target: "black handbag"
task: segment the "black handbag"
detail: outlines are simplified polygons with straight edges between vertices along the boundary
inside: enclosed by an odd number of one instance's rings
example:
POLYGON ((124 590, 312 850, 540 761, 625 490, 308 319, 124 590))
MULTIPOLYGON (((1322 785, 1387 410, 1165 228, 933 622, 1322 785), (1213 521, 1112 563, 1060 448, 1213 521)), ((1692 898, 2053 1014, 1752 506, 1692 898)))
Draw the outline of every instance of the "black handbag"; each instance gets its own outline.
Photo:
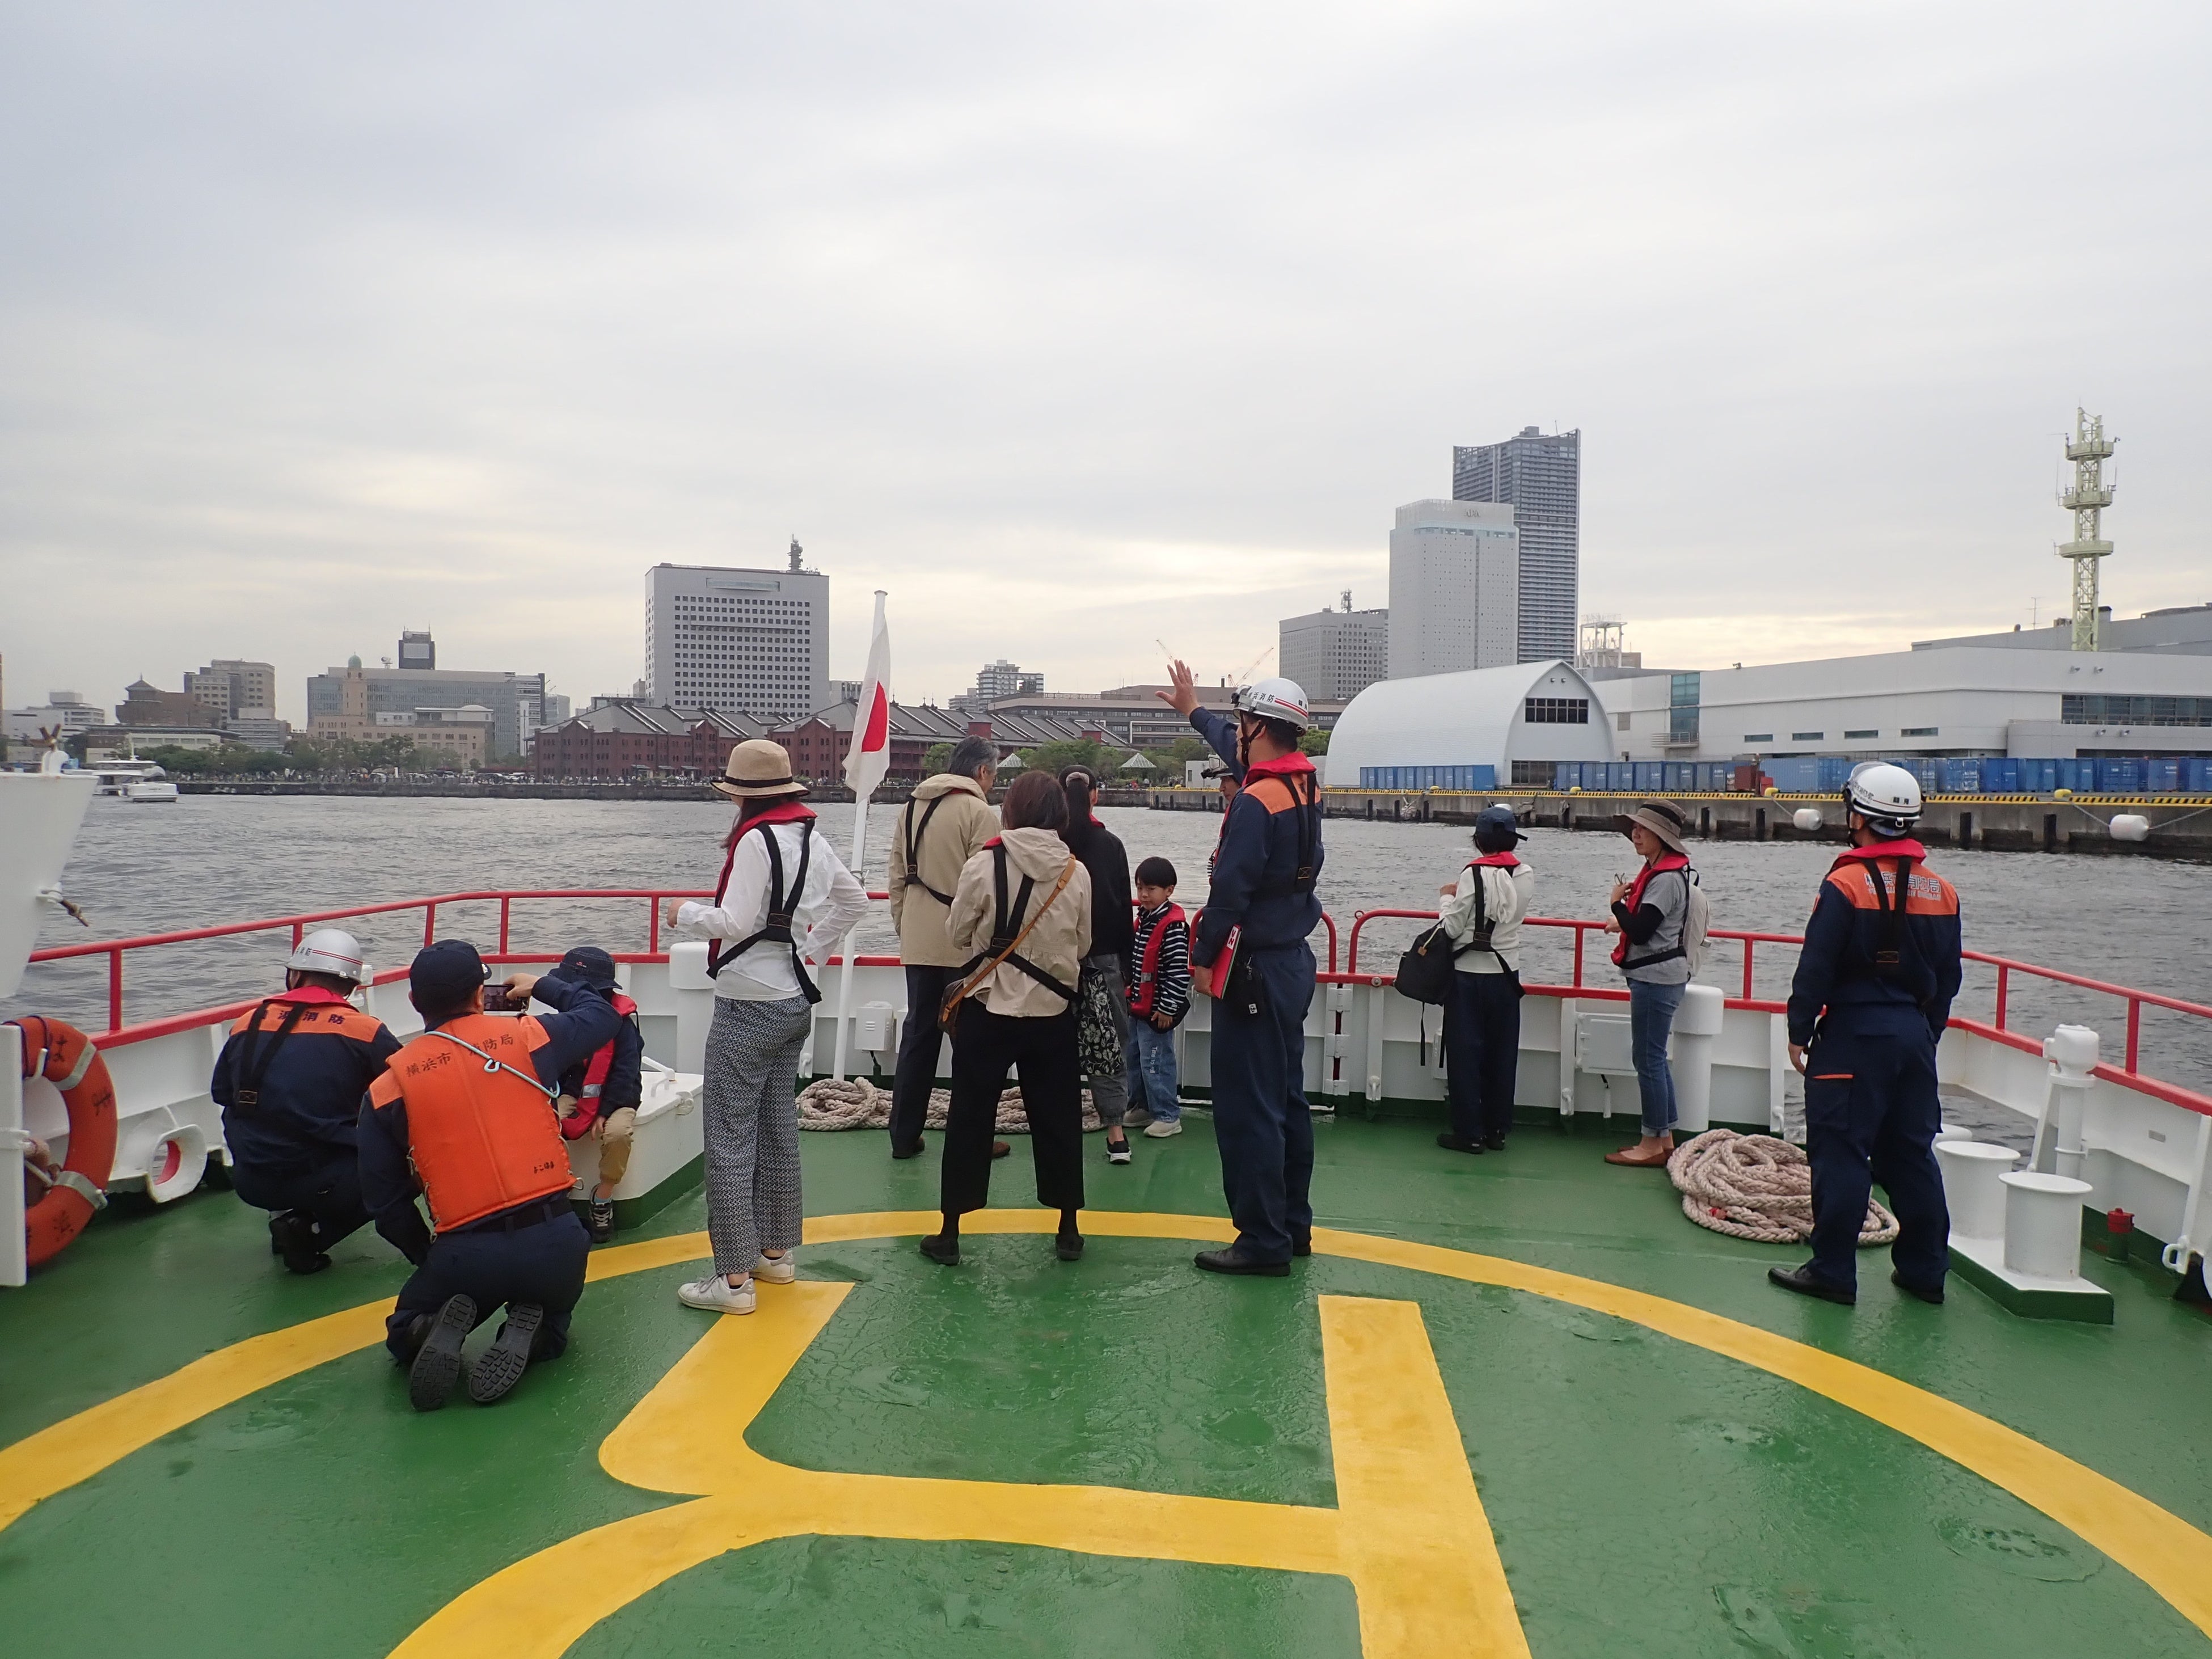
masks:
POLYGON ((1456 957, 1474 946, 1471 945, 1455 947, 1440 922, 1423 932, 1401 957, 1396 970, 1395 987, 1400 994, 1419 1003, 1443 1005, 1451 987, 1456 957))

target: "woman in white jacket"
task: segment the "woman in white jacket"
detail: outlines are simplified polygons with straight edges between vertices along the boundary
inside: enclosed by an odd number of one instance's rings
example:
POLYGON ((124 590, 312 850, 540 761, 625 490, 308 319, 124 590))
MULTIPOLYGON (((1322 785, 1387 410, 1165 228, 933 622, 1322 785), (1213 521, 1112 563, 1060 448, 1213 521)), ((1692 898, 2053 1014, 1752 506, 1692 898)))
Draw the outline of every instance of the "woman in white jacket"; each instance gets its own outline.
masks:
POLYGON ((792 1250, 800 1240, 803 1219, 796 1104, 796 1068, 819 994, 807 964, 824 961, 866 912, 866 892, 815 826, 785 749, 771 741, 750 740, 735 747, 716 790, 740 805, 713 904, 686 902, 669 908, 672 927, 711 941, 709 967, 717 994, 705 1052, 702 1118, 713 1273, 679 1287, 679 1299, 690 1307, 749 1315, 756 1307, 755 1276, 779 1285, 796 1278, 792 1250))
POLYGON ((1504 1150, 1511 1123, 1516 1078, 1520 1017, 1519 944, 1522 921, 1529 913, 1535 873, 1514 854, 1522 836, 1510 808, 1492 805, 1477 817, 1474 836, 1477 854, 1455 884, 1442 888, 1441 922, 1454 947, 1455 969, 1444 1006, 1443 1037, 1451 1127, 1437 1139, 1447 1150, 1473 1154, 1504 1150))

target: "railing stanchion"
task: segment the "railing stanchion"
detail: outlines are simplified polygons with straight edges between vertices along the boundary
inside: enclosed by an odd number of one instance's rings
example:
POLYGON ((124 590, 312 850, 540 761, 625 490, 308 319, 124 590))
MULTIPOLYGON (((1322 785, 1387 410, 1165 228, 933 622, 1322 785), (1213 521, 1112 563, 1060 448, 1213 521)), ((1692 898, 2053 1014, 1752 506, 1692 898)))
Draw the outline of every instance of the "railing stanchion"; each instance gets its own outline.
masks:
POLYGON ((124 951, 119 946, 109 952, 110 962, 108 1012, 109 1030, 119 1030, 123 1025, 124 996, 124 951))
POLYGON ((1754 941, 1747 936, 1743 941, 1742 1000, 1748 1000, 1753 998, 1754 941))
POLYGON ((1587 929, 1578 926, 1573 929, 1574 940, 1573 953, 1572 986, 1578 989, 1583 988, 1584 943, 1587 929))
POLYGON ((436 904, 432 901, 424 905, 425 911, 422 945, 426 948, 434 941, 434 927, 436 904))
POLYGON ((648 921, 648 955, 659 954, 659 929, 662 904, 660 895, 648 895, 649 916, 648 921))
POLYGON ((501 897, 498 941, 498 952, 503 956, 508 951, 512 896, 504 895, 501 897))
POLYGON ((2138 1071, 2138 1048, 2142 1008, 2142 1000, 2132 996, 2129 999, 2125 1057, 2126 1070, 2132 1074, 2138 1071))
POLYGON ((1995 1004, 1995 1025, 1999 1030, 2007 1030, 2009 964, 2000 963, 1997 969, 1995 1004))

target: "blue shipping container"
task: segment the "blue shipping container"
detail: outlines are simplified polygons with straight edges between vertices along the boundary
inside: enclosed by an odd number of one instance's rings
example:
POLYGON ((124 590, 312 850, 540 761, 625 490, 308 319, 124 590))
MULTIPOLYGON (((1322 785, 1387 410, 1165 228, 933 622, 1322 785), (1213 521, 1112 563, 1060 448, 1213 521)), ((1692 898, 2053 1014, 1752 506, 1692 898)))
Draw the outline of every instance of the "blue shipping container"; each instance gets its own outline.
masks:
POLYGON ((2193 757, 2184 763, 2183 789, 2189 793, 2212 793, 2212 758, 2193 757))
POLYGON ((1658 762, 1633 763, 1633 774, 1632 787, 1639 792, 1657 792, 1664 788, 1664 763, 1658 762))
POLYGON ((2100 758, 2095 762, 2096 787, 2101 793, 2140 793, 2142 787, 2140 763, 2131 759, 2100 758))
POLYGON ((2153 758, 2145 763, 2144 787, 2148 793, 2175 793, 2180 788, 2179 762, 2172 758, 2153 758))

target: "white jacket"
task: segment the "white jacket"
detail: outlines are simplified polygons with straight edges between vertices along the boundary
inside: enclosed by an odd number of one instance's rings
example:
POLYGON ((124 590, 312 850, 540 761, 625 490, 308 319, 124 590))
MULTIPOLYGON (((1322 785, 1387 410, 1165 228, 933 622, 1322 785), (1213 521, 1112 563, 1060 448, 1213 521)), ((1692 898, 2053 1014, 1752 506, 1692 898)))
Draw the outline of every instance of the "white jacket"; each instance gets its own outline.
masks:
MULTIPOLYGON (((764 925, 769 911, 771 872, 763 835, 776 836, 787 884, 797 875, 803 828, 813 830, 805 884, 793 911, 793 933, 809 963, 823 963, 866 913, 866 895, 818 826, 786 823, 745 833, 740 840, 725 884, 712 905, 687 901, 678 911, 678 928, 691 937, 736 941, 750 937, 764 925)), ((765 939, 739 957, 726 961, 715 980, 716 994, 736 1000, 782 1000, 802 995, 787 946, 765 939)), ((822 975, 809 969, 818 987, 822 975)))
POLYGON ((1535 878, 1534 871, 1524 862, 1510 871, 1497 866, 1468 866, 1461 874, 1455 895, 1443 905, 1439 916, 1448 936, 1457 944, 1463 944, 1474 930, 1476 915, 1474 895, 1478 878, 1482 884, 1484 912, 1492 926, 1491 950, 1470 950, 1457 957, 1455 965, 1458 972, 1500 973, 1510 968, 1517 973, 1520 966, 1519 948, 1523 919, 1529 914, 1535 878))

